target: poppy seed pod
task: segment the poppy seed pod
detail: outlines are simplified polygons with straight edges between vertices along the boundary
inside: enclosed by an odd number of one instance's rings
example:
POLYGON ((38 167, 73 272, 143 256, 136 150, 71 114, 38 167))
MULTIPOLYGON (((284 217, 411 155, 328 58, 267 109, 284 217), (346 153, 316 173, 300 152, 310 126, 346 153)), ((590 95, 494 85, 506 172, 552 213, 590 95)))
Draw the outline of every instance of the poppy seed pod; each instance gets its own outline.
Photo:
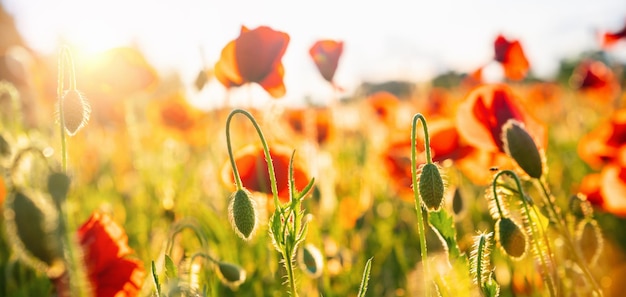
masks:
POLYGON ((91 111, 91 109, 87 101, 81 93, 76 90, 69 90, 65 92, 61 101, 61 106, 63 113, 63 125, 69 135, 72 136, 76 134, 78 130, 79 130, 87 124, 91 111))
POLYGON ((241 284, 246 280, 246 272, 242 268, 237 265, 232 264, 223 262, 218 262, 218 272, 220 280, 226 285, 233 288, 237 287, 241 284))
POLYGON ((495 227, 496 231, 497 241, 505 252, 508 255, 514 260, 518 260, 524 256, 526 249, 527 237, 520 226, 515 222, 511 219, 507 217, 503 217, 497 221, 495 227))
POLYGON ((231 195, 228 209, 229 219, 234 230, 243 240, 249 240, 254 233, 258 225, 257 220, 258 217, 255 202, 252 198, 252 194, 244 188, 236 191, 231 195))
POLYGON ((302 249, 298 255, 298 262, 302 270, 308 275, 312 278, 316 278, 321 276, 323 268, 323 257, 319 249, 315 246, 311 244, 306 244, 302 249))
POLYGON ((59 277, 65 270, 62 248, 58 226, 58 212, 49 199, 45 198, 42 193, 34 191, 23 191, 19 190, 13 192, 9 195, 4 213, 7 236, 15 251, 25 263, 37 270, 45 273, 52 278, 59 277))
POLYGON ((443 201, 444 193, 444 184, 438 167, 433 162, 422 165, 419 177, 419 193, 421 197, 421 200, 425 207, 430 211, 436 211, 440 209, 443 201))
POLYGON ((504 149, 506 154, 517 162, 517 163, 530 177, 540 179, 543 173, 543 165, 541 155, 531 135, 527 132, 522 123, 510 118, 504 125, 502 129, 502 140, 504 149))

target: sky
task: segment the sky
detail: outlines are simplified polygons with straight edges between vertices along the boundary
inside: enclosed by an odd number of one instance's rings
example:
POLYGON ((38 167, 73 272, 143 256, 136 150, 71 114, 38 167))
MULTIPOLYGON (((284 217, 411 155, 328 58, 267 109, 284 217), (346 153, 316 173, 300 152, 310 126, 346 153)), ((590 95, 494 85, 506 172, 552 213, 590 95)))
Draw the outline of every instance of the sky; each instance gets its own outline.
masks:
MULTIPOLYGON (((364 81, 379 82, 396 79, 423 81, 445 71, 470 72, 488 62, 493 58, 493 41, 498 34, 520 41, 531 64, 531 69, 538 77, 549 77, 555 73, 560 59, 575 56, 583 51, 598 48, 598 33, 604 30, 619 30, 626 21, 626 0, 589 0, 533 0, 519 1, 507 0, 367 1, 323 0, 307 1, 270 0, 266 1, 162 0, 0 0, 6 10, 14 16, 18 29, 31 47, 44 54, 54 54, 64 41, 84 54, 95 53, 112 47, 133 44, 138 46, 150 61, 161 73, 177 73, 188 86, 189 100, 208 108, 222 103, 226 91, 215 81, 201 92, 196 92, 190 87, 202 65, 211 66, 218 60, 223 47, 238 36, 242 25, 253 28, 263 25, 288 33, 291 39, 283 60, 287 93, 280 101, 301 103, 306 95, 319 103, 327 102, 333 95, 333 89, 321 78, 308 54, 309 47, 318 39, 333 39, 345 41, 344 51, 334 80, 349 93, 364 81)), ((232 97, 254 96, 260 103, 271 99, 257 86, 247 90, 234 90, 232 97)), ((609 53, 626 61, 626 46, 622 43, 609 53)))

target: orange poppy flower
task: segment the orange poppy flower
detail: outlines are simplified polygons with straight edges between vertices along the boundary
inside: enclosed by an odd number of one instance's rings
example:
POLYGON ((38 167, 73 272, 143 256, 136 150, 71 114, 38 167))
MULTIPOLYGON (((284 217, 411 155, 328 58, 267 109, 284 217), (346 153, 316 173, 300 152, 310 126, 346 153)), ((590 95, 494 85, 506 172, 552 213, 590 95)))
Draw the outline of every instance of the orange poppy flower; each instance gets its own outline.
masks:
POLYGON ((620 30, 613 32, 606 32, 602 34, 602 45, 604 48, 608 48, 616 43, 621 39, 625 39, 626 37, 626 23, 623 28, 620 30))
POLYGON ((343 50, 343 41, 327 40, 321 40, 314 43, 312 47, 310 48, 309 53, 314 62, 324 79, 334 85, 333 78, 337 68, 339 59, 341 57, 343 50))
POLYGON ((128 239, 124 230, 111 219, 107 214, 97 211, 78 229, 77 235, 84 252, 86 268, 89 279, 95 292, 95 296, 101 297, 112 296, 137 296, 142 286, 146 274, 141 261, 124 257, 134 252, 127 244, 128 239))
POLYGON ((124 118, 125 114, 124 105, 120 101, 140 92, 150 92, 157 86, 159 78, 156 71, 139 50, 128 47, 118 47, 106 51, 89 60, 84 66, 76 65, 84 69, 77 69, 77 76, 79 80, 79 89, 85 94, 91 106, 92 118, 97 122, 104 124, 119 124, 125 122, 124 118), (80 79, 84 72, 84 77, 89 79, 80 79))
POLYGON ((495 60, 503 65, 505 77, 515 81, 522 80, 526 75, 530 66, 519 41, 515 40, 508 41, 503 35, 498 35, 494 43, 495 53, 495 60))
POLYGON ((227 88, 238 86, 248 83, 258 83, 274 98, 278 98, 284 96, 286 91, 283 81, 284 70, 281 60, 287 48, 290 38, 287 33, 276 31, 266 26, 262 26, 252 30, 242 26, 240 34, 238 38, 230 42, 223 48, 220 59, 216 64, 214 68, 216 78, 227 88))
POLYGON ((626 109, 621 109, 614 112, 608 121, 600 125, 595 129, 586 135, 582 137, 578 147, 579 156, 587 163, 594 168, 598 168, 608 163, 616 160, 619 156, 620 150, 626 148, 626 109))
POLYGON ((155 124, 163 128, 163 130, 175 138, 195 147, 203 147, 208 141, 206 125, 203 113, 199 110, 190 105, 182 92, 176 92, 161 100, 154 100, 149 103, 148 110, 149 118, 153 120, 155 124))
POLYGON ((367 103, 371 107, 378 119, 386 123, 391 124, 395 123, 396 119, 396 113, 400 105, 400 101, 394 94, 384 91, 380 91, 372 94, 366 99, 367 103))
POLYGON ((471 145, 477 148, 492 152, 497 151, 504 152, 503 143, 501 138, 502 126, 510 119, 514 119, 525 124, 526 128, 533 137, 539 147, 544 148, 546 143, 545 128, 535 120, 522 109, 518 99, 507 85, 503 84, 492 84, 481 86, 472 90, 458 107, 456 120, 459 132, 467 141, 471 145))
POLYGON ((576 68, 570 78, 570 84, 575 88, 585 92, 593 98, 599 101, 609 102, 613 100, 616 95, 619 91, 619 84, 612 70, 602 62, 588 59, 581 62, 576 68))
POLYGON ((480 67, 475 70, 469 73, 465 76, 461 82, 461 85, 465 88, 473 88, 483 83, 483 68, 485 67, 480 67))
POLYGON ((284 115, 287 122, 293 131, 300 135, 306 136, 307 132, 306 126, 307 122, 307 115, 309 111, 314 118, 314 121, 316 137, 315 137, 318 144, 325 144, 332 136, 333 131, 332 128, 332 116, 331 111, 327 108, 315 108, 313 109, 290 109, 286 111, 284 115))
MULTIPOLYGON (((244 148, 235 154, 235 162, 244 187, 250 191, 259 192, 272 195, 271 186, 267 164, 262 147, 253 145, 249 145, 244 148)), ((280 201, 284 203, 289 201, 289 165, 292 153, 287 147, 280 145, 273 145, 269 147, 274 169, 277 185, 278 194, 280 201)), ((297 158, 294 161, 294 177, 296 190, 302 190, 308 183, 310 179, 306 171, 297 158)), ((222 180, 234 191, 235 189, 233 172, 229 162, 227 162, 222 171, 222 180)))

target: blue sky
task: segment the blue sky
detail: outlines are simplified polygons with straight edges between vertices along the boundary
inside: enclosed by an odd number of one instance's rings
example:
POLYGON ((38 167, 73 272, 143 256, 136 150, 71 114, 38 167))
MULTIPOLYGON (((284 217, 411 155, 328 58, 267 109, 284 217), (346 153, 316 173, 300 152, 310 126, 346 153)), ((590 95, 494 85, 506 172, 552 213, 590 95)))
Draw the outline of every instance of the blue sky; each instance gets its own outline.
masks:
MULTIPOLYGON (((290 34, 291 40, 283 61, 286 73, 287 96, 281 101, 296 102, 307 96, 324 103, 333 93, 317 72, 308 55, 308 48, 316 39, 327 38, 344 40, 345 48, 336 77, 337 83, 351 92, 361 81, 381 81, 393 79, 425 80, 446 70, 471 71, 490 60, 493 54, 493 40, 498 33, 521 41, 534 72, 540 76, 548 77, 553 74, 561 58, 575 55, 585 50, 598 48, 598 33, 602 30, 618 30, 626 21, 626 0, 585 1, 581 0, 525 1, 498 0, 380 1, 341 1, 337 0, 297 1, 278 0, 262 1, 224 1, 202 0, 163 1, 155 0, 115 0, 101 1, 79 0, 1 0, 6 9, 15 16, 18 27, 27 41, 34 49, 46 54, 55 53, 62 39, 85 53, 101 51, 107 48, 131 43, 139 45, 150 61, 162 72, 177 72, 190 85, 203 62, 213 66, 223 46, 238 35, 241 24, 250 27, 265 25, 290 34)), ((190 92, 190 98, 206 106, 218 105, 225 91, 218 85, 212 85, 201 93, 190 92)), ((626 60, 626 47, 623 43, 610 53, 626 60)), ((256 88, 255 93, 260 102, 270 99, 256 88)))

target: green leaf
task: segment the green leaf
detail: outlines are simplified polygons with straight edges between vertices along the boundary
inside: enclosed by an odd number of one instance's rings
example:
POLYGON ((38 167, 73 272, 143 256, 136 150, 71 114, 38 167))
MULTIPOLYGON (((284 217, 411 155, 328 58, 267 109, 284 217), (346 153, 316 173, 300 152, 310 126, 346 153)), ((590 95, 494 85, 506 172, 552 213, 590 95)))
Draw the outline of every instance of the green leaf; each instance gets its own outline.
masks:
POLYGON ((498 283, 493 279, 493 272, 492 274, 484 284, 483 291, 486 297, 498 297, 500 292, 500 287, 498 283))
POLYGON ((366 293, 370 276, 371 268, 371 263, 373 259, 374 258, 370 258, 366 263, 362 277, 362 279, 359 290, 358 295, 358 297, 364 297, 366 293))
POLYGON ((176 267, 171 258, 167 255, 165 255, 165 265, 166 271, 165 271, 167 279, 176 279, 177 277, 177 271, 176 267))
POLYGON ((156 288, 156 292, 157 296, 161 297, 161 285, 159 281, 158 275, 156 270, 156 266, 154 261, 151 261, 151 263, 152 273, 156 288))
POLYGON ((461 252, 456 239, 456 232, 453 217, 447 213, 443 208, 438 211, 430 212, 428 216, 428 220, 431 227, 438 233, 445 242, 451 262, 461 259, 463 261, 467 261, 465 255, 461 252))

